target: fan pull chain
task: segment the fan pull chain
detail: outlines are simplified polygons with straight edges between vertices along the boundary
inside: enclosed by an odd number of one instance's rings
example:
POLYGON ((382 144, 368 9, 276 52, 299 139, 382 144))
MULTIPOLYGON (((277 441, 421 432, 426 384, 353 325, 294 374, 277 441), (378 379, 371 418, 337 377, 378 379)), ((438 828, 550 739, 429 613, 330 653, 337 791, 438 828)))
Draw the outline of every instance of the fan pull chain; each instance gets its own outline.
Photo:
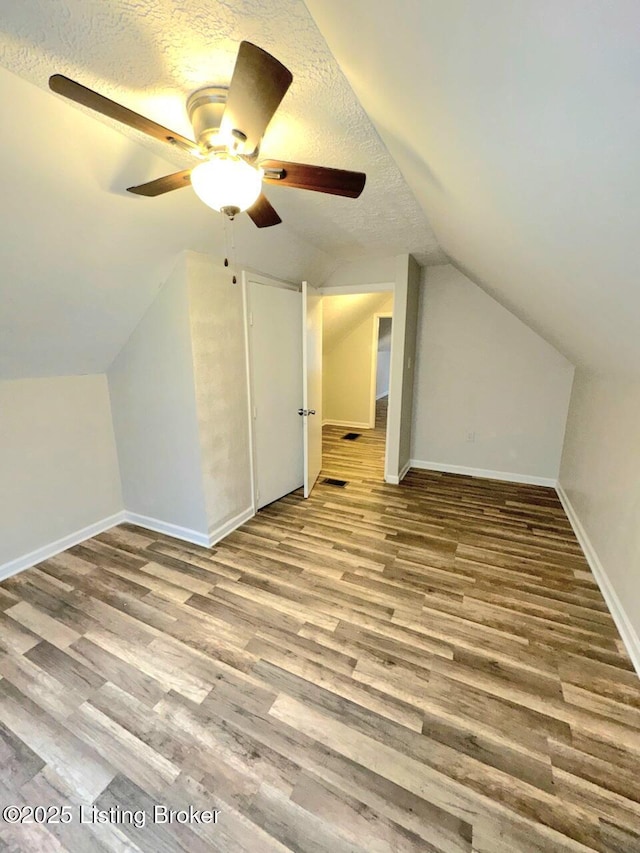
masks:
POLYGON ((233 285, 237 283, 237 266, 235 240, 234 222, 234 218, 225 217, 224 225, 225 235, 225 242, 226 256, 224 260, 224 266, 229 267, 231 263, 232 281, 233 285))

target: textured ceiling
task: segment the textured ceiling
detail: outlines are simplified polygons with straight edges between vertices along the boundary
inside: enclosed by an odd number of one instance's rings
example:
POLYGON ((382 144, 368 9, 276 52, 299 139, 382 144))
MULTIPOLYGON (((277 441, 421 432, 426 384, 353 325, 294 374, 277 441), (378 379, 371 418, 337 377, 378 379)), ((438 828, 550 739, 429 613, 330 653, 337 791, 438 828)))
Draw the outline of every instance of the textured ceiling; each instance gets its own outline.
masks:
MULTIPOLYGON (((186 95, 205 84, 229 82, 240 40, 252 40, 272 53, 291 69, 295 79, 265 137, 262 152, 265 156, 366 171, 369 180, 362 198, 356 201, 273 188, 267 191, 291 228, 317 247, 338 257, 351 257, 373 250, 382 253, 412 252, 423 261, 443 259, 425 217, 337 65, 303 3, 296 0, 241 0, 237 2, 212 2, 208 0, 76 0, 23 0, 14 4, 4 4, 1 22, 0 64, 44 89, 53 70, 67 75, 185 135, 192 136, 185 109, 186 95)), ((124 128, 121 132, 178 165, 193 162, 124 128)))
POLYGON ((223 253, 225 242, 223 218, 204 206, 188 188, 153 200, 126 195, 124 188, 194 163, 184 155, 50 93, 46 84, 52 72, 65 74, 181 133, 191 136, 184 105, 189 92, 205 84, 228 83, 241 39, 251 40, 271 52, 292 70, 294 81, 266 135, 262 155, 365 171, 369 181, 359 201, 276 187, 265 190, 285 223, 260 232, 243 216, 236 223, 237 262, 274 276, 321 281, 347 258, 412 252, 425 264, 444 260, 425 216, 338 67, 301 0, 217 2, 206 0, 22 0, 3 4, 0 19, 0 67, 0 94, 3 106, 3 191, 0 203, 0 270, 0 377, 104 371, 128 337, 181 249, 223 253))
POLYGON ((640 374, 640 170, 639 166, 640 4, 635 0, 561 0, 401 0, 389 15, 389 4, 374 0, 305 0, 332 51, 429 218, 441 246, 457 266, 576 363, 593 370, 640 374))

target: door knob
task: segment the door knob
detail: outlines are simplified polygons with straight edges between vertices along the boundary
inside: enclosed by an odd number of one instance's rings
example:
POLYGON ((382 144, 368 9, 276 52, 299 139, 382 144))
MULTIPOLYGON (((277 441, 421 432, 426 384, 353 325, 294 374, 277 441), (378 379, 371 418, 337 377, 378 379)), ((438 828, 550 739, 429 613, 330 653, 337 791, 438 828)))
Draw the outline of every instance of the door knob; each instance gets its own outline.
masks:
POLYGON ((312 409, 311 408, 308 412, 309 415, 315 415, 316 413, 316 411, 312 409))
POLYGON ((298 413, 300 416, 304 416, 308 414, 308 411, 302 408, 298 408, 298 413))

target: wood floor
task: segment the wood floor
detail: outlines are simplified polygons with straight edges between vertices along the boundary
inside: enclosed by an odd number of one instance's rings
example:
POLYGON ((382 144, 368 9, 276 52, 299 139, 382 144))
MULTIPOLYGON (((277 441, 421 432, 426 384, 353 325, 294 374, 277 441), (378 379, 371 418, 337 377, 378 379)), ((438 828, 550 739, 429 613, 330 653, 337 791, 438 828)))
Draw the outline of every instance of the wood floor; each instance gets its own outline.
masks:
POLYGON ((0 820, 0 849, 20 851, 246 851, 508 853, 535 851, 640 851, 640 685, 554 492, 548 489, 412 470, 399 488, 381 482, 384 435, 380 428, 348 443, 338 428, 327 428, 326 474, 350 481, 344 489, 320 484, 307 502, 297 492, 268 507, 211 551, 123 525, 24 572, 0 585, 0 801, 3 806, 73 806, 72 823, 16 825, 0 820), (153 804, 218 810, 217 824, 151 824, 153 804), (79 822, 79 806, 92 804, 124 819, 121 823, 79 822), (146 810, 144 829, 128 823, 125 810, 146 810))

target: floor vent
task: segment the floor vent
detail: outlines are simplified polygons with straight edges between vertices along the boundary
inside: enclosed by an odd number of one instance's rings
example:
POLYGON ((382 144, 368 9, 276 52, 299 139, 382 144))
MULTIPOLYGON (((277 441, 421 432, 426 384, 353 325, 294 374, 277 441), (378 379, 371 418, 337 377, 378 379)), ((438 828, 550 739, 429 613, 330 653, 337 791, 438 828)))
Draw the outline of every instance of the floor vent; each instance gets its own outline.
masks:
POLYGON ((361 437, 360 433, 351 432, 346 434, 342 437, 345 440, 354 441, 361 437))
POLYGON ((345 487, 348 483, 348 481, 334 478, 323 478, 322 483, 329 485, 340 487, 345 487))

